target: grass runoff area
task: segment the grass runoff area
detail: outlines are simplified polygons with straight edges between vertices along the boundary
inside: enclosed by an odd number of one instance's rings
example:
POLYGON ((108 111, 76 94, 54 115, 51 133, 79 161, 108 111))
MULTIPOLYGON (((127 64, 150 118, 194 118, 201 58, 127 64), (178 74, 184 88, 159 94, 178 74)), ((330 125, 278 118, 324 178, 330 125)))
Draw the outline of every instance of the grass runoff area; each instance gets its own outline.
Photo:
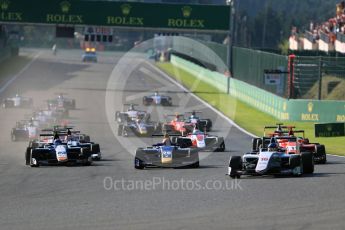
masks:
MULTIPOLYGON (((330 154, 341 155, 345 156, 345 137, 315 138, 314 129, 314 123, 310 122, 283 122, 246 104, 235 98, 230 96, 225 93, 221 93, 218 89, 202 81, 196 81, 193 75, 176 66, 174 66, 170 63, 166 62, 167 63, 157 63, 157 66, 166 73, 189 89, 196 95, 204 100, 227 116, 230 117, 233 121, 246 130, 258 136, 263 136, 264 125, 274 125, 278 123, 284 123, 284 125, 292 125, 296 126, 296 129, 301 129, 305 130, 305 136, 312 142, 317 142, 326 145, 326 152, 330 154)), ((243 151, 250 150, 250 145, 248 149, 243 151)))
POLYGON ((0 87, 4 85, 9 79, 17 74, 29 63, 31 59, 29 57, 25 56, 16 56, 18 57, 13 57, 5 60, 2 62, 0 62, 0 87))

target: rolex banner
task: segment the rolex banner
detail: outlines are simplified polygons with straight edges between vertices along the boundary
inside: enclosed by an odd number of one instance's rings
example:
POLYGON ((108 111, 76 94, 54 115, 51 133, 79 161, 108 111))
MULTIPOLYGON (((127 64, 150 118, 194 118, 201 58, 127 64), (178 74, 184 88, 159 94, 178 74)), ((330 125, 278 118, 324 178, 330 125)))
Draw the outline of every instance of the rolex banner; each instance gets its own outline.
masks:
POLYGON ((229 6, 205 5, 160 4, 139 3, 129 2, 96 1, 66 0, 32 0, 28 1, 18 0, 0 0, 0 22, 32 23, 49 24, 95 25, 108 26, 133 27, 183 29, 210 30, 228 30, 229 26, 229 6))
POLYGON ((345 123, 325 123, 321 124, 315 124, 315 137, 334 137, 345 136, 345 123))

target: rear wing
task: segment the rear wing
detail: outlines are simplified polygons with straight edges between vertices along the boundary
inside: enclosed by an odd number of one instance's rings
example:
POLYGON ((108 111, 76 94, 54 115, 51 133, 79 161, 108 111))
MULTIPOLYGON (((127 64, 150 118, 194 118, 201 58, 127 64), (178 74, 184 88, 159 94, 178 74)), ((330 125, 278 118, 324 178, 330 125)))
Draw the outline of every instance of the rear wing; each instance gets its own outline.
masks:
POLYGON ((294 128, 295 128, 295 126, 291 126, 283 125, 283 123, 277 123, 276 125, 268 126, 264 126, 264 136, 266 136, 266 130, 271 129, 275 129, 275 132, 274 133, 288 134, 288 132, 294 128))

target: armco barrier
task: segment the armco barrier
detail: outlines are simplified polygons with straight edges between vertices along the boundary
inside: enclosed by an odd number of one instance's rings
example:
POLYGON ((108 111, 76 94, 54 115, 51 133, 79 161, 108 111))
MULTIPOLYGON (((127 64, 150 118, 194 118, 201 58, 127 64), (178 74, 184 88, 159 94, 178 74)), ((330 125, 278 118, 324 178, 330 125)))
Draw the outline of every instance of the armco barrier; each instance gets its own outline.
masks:
MULTIPOLYGON (((261 89, 238 80, 230 78, 230 94, 243 102, 261 111, 271 115, 282 121, 299 121, 322 122, 345 122, 345 101, 305 100, 290 100, 280 97, 261 89)), ((223 74, 210 71, 202 67, 180 58, 173 56, 171 58, 171 63, 176 66, 183 69, 196 77, 196 78, 216 87, 222 92, 226 92, 227 88, 227 79, 223 74)))

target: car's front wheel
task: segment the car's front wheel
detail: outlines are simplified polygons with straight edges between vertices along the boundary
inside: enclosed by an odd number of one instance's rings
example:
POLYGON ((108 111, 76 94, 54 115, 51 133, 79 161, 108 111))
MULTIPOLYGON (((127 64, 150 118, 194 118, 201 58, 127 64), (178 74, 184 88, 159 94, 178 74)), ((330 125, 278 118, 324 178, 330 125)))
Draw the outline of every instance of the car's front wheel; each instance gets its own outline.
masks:
POLYGON ((136 169, 141 169, 141 170, 145 168, 145 166, 143 162, 143 161, 138 158, 135 158, 134 163, 135 170, 136 169))

